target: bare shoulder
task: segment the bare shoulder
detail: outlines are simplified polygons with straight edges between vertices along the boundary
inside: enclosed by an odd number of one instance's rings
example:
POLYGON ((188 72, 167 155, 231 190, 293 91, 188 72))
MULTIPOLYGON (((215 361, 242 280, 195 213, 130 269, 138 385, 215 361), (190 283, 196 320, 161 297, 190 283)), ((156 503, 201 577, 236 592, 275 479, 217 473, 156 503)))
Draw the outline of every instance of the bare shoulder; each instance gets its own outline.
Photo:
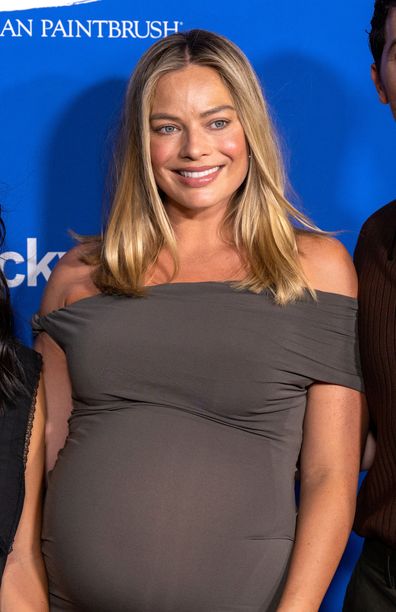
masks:
POLYGON ((45 290, 40 310, 42 314, 46 314, 80 299, 94 294, 98 292, 92 280, 92 274, 93 268, 82 261, 83 256, 87 254, 89 246, 85 244, 80 244, 68 251, 59 261, 52 272, 45 290))
POLYGON ((314 234, 305 232, 300 232, 297 237, 297 243, 301 265, 308 281, 313 288, 323 291, 341 294, 352 297, 356 297, 357 293, 357 277, 353 262, 348 252, 341 242, 332 237, 314 234))

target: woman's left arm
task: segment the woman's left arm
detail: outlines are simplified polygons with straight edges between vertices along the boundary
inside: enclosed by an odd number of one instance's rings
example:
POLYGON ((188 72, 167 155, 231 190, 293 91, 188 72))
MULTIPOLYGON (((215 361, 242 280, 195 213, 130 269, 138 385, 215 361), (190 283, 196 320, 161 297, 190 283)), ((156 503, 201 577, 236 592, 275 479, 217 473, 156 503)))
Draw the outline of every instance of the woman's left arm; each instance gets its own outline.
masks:
MULTIPOLYGON (((359 392, 346 387, 316 382, 307 390, 307 402, 300 459, 300 501, 295 541, 285 587, 278 612, 314 612, 318 610, 345 548, 354 518, 359 467, 368 427, 368 416, 364 396, 359 392)), ((302 235, 299 241, 299 251, 304 272, 311 285, 319 290, 357 297, 357 279, 351 258, 341 243, 331 238, 302 235)))
POLYGON ((43 385, 41 381, 38 390, 25 474, 25 499, 22 513, 14 541, 12 550, 8 557, 1 584, 0 599, 0 612, 45 612, 49 611, 46 575, 40 549, 41 517, 41 510, 44 464, 44 441, 45 407, 43 385))
POLYGON ((300 462, 301 487, 300 492, 300 502, 295 541, 288 576, 278 612, 317 612, 336 569, 345 547, 351 530, 354 516, 362 442, 366 434, 367 420, 362 396, 358 391, 335 385, 316 383, 309 388, 300 462))

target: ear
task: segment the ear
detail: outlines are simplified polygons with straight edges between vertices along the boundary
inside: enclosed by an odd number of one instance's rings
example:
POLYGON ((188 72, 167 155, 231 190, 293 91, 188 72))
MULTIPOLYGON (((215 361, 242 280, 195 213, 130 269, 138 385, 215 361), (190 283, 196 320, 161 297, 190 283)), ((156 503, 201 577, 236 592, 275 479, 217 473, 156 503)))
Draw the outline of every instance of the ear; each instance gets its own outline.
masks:
POLYGON ((382 83, 380 75, 375 64, 371 64, 371 78, 375 86, 379 96, 380 101, 384 104, 387 104, 389 100, 385 89, 382 83))

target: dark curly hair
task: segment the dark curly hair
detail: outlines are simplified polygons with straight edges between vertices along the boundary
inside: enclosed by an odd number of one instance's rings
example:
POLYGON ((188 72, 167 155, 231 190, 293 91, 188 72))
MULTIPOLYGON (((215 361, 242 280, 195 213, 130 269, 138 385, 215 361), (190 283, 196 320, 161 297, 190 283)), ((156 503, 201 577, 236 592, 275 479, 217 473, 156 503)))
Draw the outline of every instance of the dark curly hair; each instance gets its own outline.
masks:
POLYGON ((369 34, 369 44, 378 72, 380 71, 381 60, 383 51, 385 44, 385 26, 388 15, 391 8, 396 7, 396 0, 376 0, 375 3, 374 10, 371 22, 371 30, 369 34))
MULTIPOLYGON (((0 266, 0 414, 2 414, 7 405, 19 392, 23 392, 25 380, 23 370, 17 355, 17 342, 14 336, 13 329, 13 316, 10 301, 10 294, 6 279, 0 266)), ((5 226, 3 220, 0 215, 0 248, 2 247, 5 237, 5 226)))

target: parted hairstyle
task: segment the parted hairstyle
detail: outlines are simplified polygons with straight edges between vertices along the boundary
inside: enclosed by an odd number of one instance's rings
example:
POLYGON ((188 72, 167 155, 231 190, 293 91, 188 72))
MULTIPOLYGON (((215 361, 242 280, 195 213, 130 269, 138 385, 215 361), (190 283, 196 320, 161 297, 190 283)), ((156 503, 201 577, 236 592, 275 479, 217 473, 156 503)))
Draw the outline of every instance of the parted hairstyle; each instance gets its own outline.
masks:
POLYGON ((203 30, 193 30, 172 35, 157 42, 143 54, 131 77, 127 91, 120 135, 120 145, 115 158, 114 186, 111 208, 103 234, 96 246, 83 260, 96 267, 92 278, 102 292, 129 295, 144 295, 144 277, 156 260, 161 249, 166 247, 172 255, 175 274, 178 268, 177 246, 175 236, 153 174, 150 153, 150 115, 155 88, 161 76, 192 64, 214 69, 230 92, 250 150, 250 159, 248 173, 243 183, 231 199, 224 221, 224 226, 233 243, 245 255, 248 271, 246 278, 235 286, 259 292, 267 288, 273 292, 276 301, 281 304, 300 298, 307 288, 315 296, 314 290, 309 287, 299 263, 296 239, 296 224, 315 233, 320 232, 306 216, 297 210, 285 197, 285 174, 277 140, 259 82, 248 60, 239 48, 222 36, 203 30))
POLYGON ((380 73, 382 55, 386 40, 385 39, 385 28, 386 22, 390 9, 396 6, 396 0, 376 0, 375 3, 373 15, 371 21, 371 30, 369 34, 369 44, 379 75, 380 73))
MULTIPOLYGON (((0 266, 0 415, 4 413, 4 410, 11 399, 12 401, 18 392, 23 392, 25 383, 23 370, 18 358, 16 350, 16 341, 13 332, 13 315, 10 302, 10 295, 8 285, 2 270, 0 266)), ((3 244, 5 237, 5 226, 0 212, 0 249, 3 244)))

